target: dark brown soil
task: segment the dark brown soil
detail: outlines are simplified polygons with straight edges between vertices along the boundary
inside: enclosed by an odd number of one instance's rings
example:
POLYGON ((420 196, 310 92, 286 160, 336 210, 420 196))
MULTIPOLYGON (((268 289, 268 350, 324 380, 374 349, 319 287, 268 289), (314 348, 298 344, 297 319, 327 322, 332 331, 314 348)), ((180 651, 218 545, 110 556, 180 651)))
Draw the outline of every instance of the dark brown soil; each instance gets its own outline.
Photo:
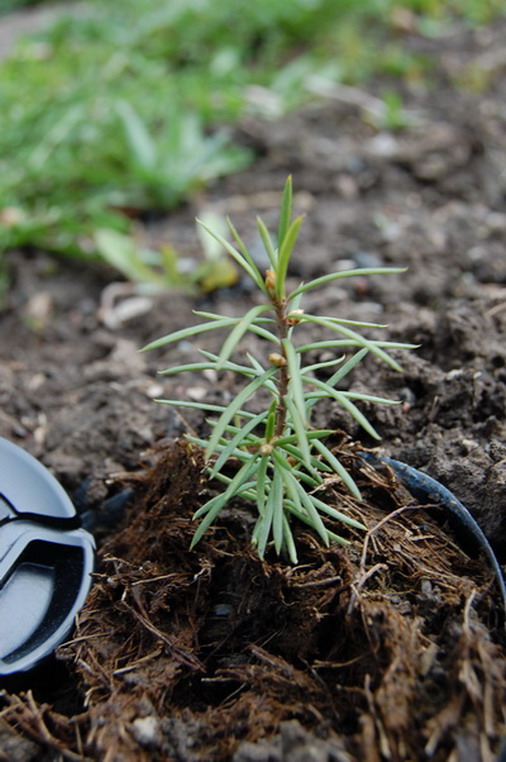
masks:
MULTIPOLYGON (((247 282, 200 298, 177 293, 151 298, 151 309, 122 321, 122 310, 140 306, 124 293, 111 303, 113 272, 53 259, 43 253, 11 252, 12 287, 1 314, 0 433, 38 456, 66 487, 101 546, 97 579, 72 641, 53 662, 7 688, 0 701, 0 759, 25 761, 58 759, 263 762, 419 760, 489 762, 496 757, 503 739, 506 653, 499 595, 486 564, 463 553, 455 537, 433 522, 387 474, 376 474, 352 457, 356 444, 340 443, 370 502, 356 503, 337 490, 332 499, 364 520, 371 531, 365 551, 362 536, 352 536, 351 550, 320 548, 310 534, 299 529, 301 563, 292 569, 271 557, 262 563, 248 547, 250 516, 243 505, 229 511, 195 551, 188 550, 194 526, 190 517, 207 489, 198 453, 175 441, 187 430, 206 428, 199 411, 180 416, 151 398, 180 396, 226 402, 236 391, 231 377, 157 377, 158 369, 197 357, 189 342, 158 353, 138 354, 144 342, 194 321, 193 308, 238 315, 255 300, 247 282)), ((410 43, 436 60, 431 83, 405 85, 406 107, 418 113, 419 124, 399 132, 377 131, 356 107, 343 102, 343 93, 273 124, 252 119, 241 124, 239 138, 256 148, 259 158, 251 170, 218 183, 169 217, 139 228, 139 234, 155 243, 170 242, 184 257, 200 257, 193 219, 205 209, 230 214, 247 243, 256 248, 255 213, 274 227, 279 194, 287 174, 293 172, 296 210, 308 214, 294 260, 293 281, 326 273, 346 261, 352 266, 407 265, 407 274, 331 284, 306 300, 307 309, 389 324, 388 338, 420 344, 418 351, 397 354, 405 372, 400 375, 372 360, 355 370, 352 387, 403 400, 400 406, 363 408, 383 436, 382 451, 424 470, 450 488, 477 518, 503 562, 506 558, 506 210, 505 23, 490 28, 472 33, 458 28, 445 40, 412 39, 410 43)), ((360 448, 375 444, 332 404, 317 411, 318 422, 347 432, 360 448)), ((377 95, 389 86, 384 81, 371 89, 377 95)), ((198 344, 216 348, 211 336, 198 344)))

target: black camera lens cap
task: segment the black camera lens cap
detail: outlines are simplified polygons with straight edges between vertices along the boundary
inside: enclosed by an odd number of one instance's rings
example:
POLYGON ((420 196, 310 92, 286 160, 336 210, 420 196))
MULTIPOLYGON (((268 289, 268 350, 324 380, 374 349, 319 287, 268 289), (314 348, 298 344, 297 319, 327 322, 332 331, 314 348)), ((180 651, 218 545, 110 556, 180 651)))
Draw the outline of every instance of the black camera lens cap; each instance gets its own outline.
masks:
POLYGON ((92 536, 81 528, 73 505, 63 488, 44 466, 27 452, 4 438, 0 438, 0 677, 28 670, 53 652, 71 631, 76 614, 82 606, 90 589, 94 564, 95 544, 92 536))

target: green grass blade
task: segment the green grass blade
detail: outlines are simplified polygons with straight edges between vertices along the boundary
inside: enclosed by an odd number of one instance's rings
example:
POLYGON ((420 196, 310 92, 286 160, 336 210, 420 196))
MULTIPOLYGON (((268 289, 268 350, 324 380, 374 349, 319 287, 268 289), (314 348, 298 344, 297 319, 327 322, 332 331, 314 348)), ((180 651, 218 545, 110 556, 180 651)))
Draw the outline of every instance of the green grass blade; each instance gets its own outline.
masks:
POLYGON ((272 268, 275 272, 277 268, 277 262, 278 258, 277 253, 274 247, 268 230, 263 221, 260 217, 257 217, 257 228, 263 243, 264 247, 269 259, 272 268))
POLYGON ((229 458, 234 450, 239 447, 240 443, 246 441, 247 435, 255 429, 268 415, 268 411, 264 411, 253 418, 238 431, 221 453, 209 474, 209 478, 213 478, 229 458))
POLYGON ((219 420, 213 432, 206 450, 206 456, 208 459, 213 452, 221 437, 226 426, 237 412, 239 411, 244 403, 276 372, 277 368, 273 368, 266 371, 261 375, 252 380, 236 397, 225 410, 219 420))
POLYGON ((319 451, 322 456, 342 480, 352 495, 361 500, 361 494, 354 480, 349 472, 344 467, 331 451, 327 448, 325 444, 319 440, 315 440, 314 443, 315 448, 319 451))
MULTIPOLYGON (((285 287, 286 275, 288 266, 303 218, 301 215, 295 219, 290 225, 286 233, 280 250, 278 256, 278 265, 276 271, 276 295, 279 300, 285 296, 285 287)), ((292 294, 289 299, 293 298, 294 294, 292 294)))
POLYGON ((397 268, 382 267, 378 268, 359 268, 341 271, 322 276, 299 286, 292 292, 288 298, 291 299, 299 294, 336 280, 350 277, 383 274, 396 274, 406 272, 407 268, 397 268))
POLYGON ((269 309, 269 305, 257 305, 249 310, 239 322, 234 327, 225 341, 219 356, 216 366, 216 370, 222 369, 223 365, 229 358, 232 353, 243 336, 255 322, 262 312, 269 309))
MULTIPOLYGON (((156 269, 143 261, 142 252, 136 242, 132 237, 112 229, 102 228, 95 231, 94 237, 96 246, 99 253, 111 266, 115 268, 130 280, 137 283, 145 283, 157 285, 166 288, 171 285, 170 280, 156 269)), ((175 279, 171 284, 178 283, 175 279)))
POLYGON ((254 264, 252 264, 224 238, 213 230, 200 220, 197 220, 198 224, 211 235, 214 239, 220 243, 233 258, 252 279, 260 289, 262 292, 266 293, 266 289, 265 284, 258 270, 254 264))
POLYGON ((292 213, 293 190, 292 183, 292 176, 290 175, 287 179, 283 191, 280 209, 280 216, 279 220, 277 241, 278 245, 278 250, 280 251, 282 247, 290 225, 292 213))
POLYGON ((158 153, 157 146, 139 115, 129 102, 122 100, 116 100, 115 109, 120 118, 133 156, 138 165, 146 169, 153 170, 156 166, 158 158, 158 153))

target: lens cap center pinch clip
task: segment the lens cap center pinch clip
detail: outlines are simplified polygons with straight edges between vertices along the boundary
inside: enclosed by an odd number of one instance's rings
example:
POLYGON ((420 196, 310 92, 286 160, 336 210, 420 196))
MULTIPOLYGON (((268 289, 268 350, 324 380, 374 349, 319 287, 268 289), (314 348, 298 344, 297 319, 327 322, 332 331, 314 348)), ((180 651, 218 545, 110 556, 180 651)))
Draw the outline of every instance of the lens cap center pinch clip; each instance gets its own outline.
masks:
POLYGON ((92 536, 80 527, 74 506, 59 483, 42 464, 24 450, 4 438, 0 438, 0 676, 29 670, 41 660, 52 653, 71 631, 75 617, 85 600, 91 586, 95 552, 95 544, 92 536))

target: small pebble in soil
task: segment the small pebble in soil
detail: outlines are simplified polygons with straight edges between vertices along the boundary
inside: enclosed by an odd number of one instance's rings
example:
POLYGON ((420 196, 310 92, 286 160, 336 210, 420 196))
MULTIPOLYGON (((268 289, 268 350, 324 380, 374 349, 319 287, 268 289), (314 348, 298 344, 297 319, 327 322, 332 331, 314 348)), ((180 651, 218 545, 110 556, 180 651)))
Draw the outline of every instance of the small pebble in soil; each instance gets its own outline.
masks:
POLYGON ((149 715, 148 717, 138 718, 133 721, 132 726, 132 733, 135 739, 141 746, 149 748, 156 748, 160 746, 162 741, 162 737, 159 720, 155 717, 149 715))

